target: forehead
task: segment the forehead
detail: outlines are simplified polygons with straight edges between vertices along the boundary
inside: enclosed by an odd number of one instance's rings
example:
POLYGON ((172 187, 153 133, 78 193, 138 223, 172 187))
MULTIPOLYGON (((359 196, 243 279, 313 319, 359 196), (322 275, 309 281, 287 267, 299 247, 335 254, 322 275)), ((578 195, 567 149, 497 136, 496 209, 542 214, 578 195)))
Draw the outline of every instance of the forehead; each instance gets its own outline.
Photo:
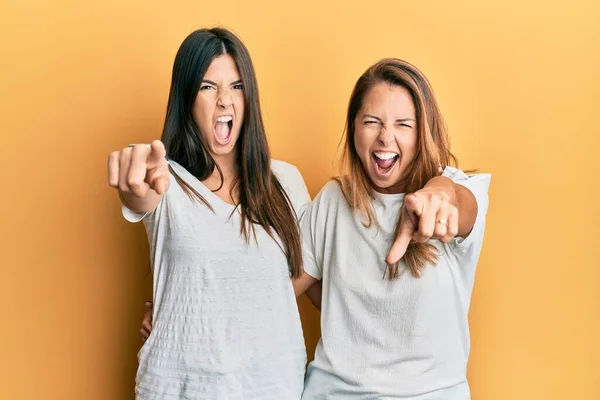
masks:
POLYGON ((230 82, 235 81, 240 79, 240 75, 236 64, 233 58, 228 54, 223 54, 212 61, 203 79, 212 80, 210 81, 219 82, 228 81, 230 82))
POLYGON ((377 116, 401 119, 402 118, 415 118, 415 112, 414 104, 411 96, 407 89, 401 86, 393 85, 385 82, 381 82, 369 89, 364 98, 361 110, 364 113, 372 114, 377 116))

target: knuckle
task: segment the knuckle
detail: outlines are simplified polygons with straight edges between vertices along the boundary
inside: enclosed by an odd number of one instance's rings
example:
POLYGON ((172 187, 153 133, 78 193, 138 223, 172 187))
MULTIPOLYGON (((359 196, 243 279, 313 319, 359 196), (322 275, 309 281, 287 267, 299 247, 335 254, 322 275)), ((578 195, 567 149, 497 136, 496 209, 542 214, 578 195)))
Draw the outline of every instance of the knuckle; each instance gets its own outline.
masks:
POLYGON ((415 241, 419 243, 426 243, 429 239, 429 237, 420 236, 416 238, 415 241))
POLYGON ((458 228, 456 227, 450 227, 448 230, 447 234, 453 237, 455 237, 458 233, 458 228))
POLYGON ((431 238, 431 234, 420 234, 415 237, 415 241, 422 243, 426 241, 430 238, 431 238))
POLYGON ((127 182, 130 188, 139 188, 142 184, 142 180, 138 177, 136 176, 132 176, 127 178, 127 182))
POLYGON ((433 194, 432 198, 432 202, 433 202, 437 205, 443 205, 449 202, 449 198, 446 193, 440 192, 436 192, 438 193, 433 194))
POLYGON ((432 236, 434 232, 434 229, 432 228, 425 228, 420 231, 420 236, 426 237, 428 238, 432 236))
POLYGON ((446 233, 446 229, 445 225, 441 224, 436 224, 438 225, 435 229, 435 235, 439 237, 444 236, 446 233))
POLYGON ((131 155, 129 151, 128 152, 124 151, 121 151, 119 154, 119 161, 122 165, 126 162, 131 158, 131 155))

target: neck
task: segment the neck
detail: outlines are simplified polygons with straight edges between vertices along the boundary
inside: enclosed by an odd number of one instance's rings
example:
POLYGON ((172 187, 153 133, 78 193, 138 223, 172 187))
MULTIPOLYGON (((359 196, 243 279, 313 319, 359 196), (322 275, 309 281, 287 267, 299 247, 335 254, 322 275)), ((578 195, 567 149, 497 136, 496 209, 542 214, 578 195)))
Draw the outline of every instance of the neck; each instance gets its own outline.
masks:
MULTIPOLYGON (((235 155, 232 151, 232 153, 222 156, 217 157, 213 156, 214 161, 220 168, 223 175, 224 184, 230 182, 237 177, 239 170, 238 166, 235 159, 235 155)), ((215 178, 220 180, 219 173, 216 167, 209 179, 215 178)))
POLYGON ((227 202, 233 204, 237 204, 237 194, 231 191, 234 180, 238 177, 239 169, 235 159, 235 153, 233 152, 223 156, 213 156, 213 158, 220 169, 222 174, 222 179, 217 168, 214 169, 211 175, 203 181, 203 184, 216 194, 227 202))
POLYGON ((373 184, 371 184, 371 185, 375 191, 384 194, 396 194, 405 193, 406 191, 406 184, 403 180, 391 186, 384 188, 379 187, 373 184))

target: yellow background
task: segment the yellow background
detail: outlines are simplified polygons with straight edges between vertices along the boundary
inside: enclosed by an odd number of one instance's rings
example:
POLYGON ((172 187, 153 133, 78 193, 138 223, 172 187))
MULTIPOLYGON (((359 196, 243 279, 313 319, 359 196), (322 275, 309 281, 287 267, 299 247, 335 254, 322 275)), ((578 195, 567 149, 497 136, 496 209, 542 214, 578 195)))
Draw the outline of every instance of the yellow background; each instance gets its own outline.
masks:
MULTIPOLYGON (((131 399, 143 302, 151 293, 146 239, 141 226, 131 226, 120 217, 117 196, 106 184, 107 153, 131 142, 144 142, 160 136, 174 55, 183 38, 195 28, 220 24, 235 30, 248 46, 257 70, 265 120, 274 157, 298 165, 313 196, 334 172, 332 165, 344 123, 345 108, 355 79, 373 62, 385 56, 403 57, 419 66, 431 80, 450 128, 454 150, 464 168, 476 168, 493 174, 487 234, 478 270, 470 315, 473 346, 468 371, 474 400, 569 399, 600 399, 600 249, 599 140, 600 92, 600 3, 596 1, 401 1, 333 2, 308 0, 299 2, 263 1, 2 1, 0 5, 0 98, 1 170, 0 399, 131 399)), ((307 341, 311 352, 318 337, 318 316, 301 300, 307 341)))

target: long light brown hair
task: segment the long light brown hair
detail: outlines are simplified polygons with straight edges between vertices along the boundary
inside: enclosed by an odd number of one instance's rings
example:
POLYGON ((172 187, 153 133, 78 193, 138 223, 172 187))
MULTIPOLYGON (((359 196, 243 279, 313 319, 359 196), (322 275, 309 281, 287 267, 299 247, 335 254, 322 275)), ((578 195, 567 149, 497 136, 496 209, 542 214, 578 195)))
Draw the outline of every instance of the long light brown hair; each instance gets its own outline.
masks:
MULTIPOLYGON (((291 277, 298 277, 302 271, 302 255, 300 235, 296 216, 290 200, 278 179, 271 170, 270 155, 261 113, 257 82, 253 65, 248 51, 242 41, 231 32, 222 28, 196 30, 184 40, 177 53, 173 67, 171 86, 162 138, 169 158, 181 165, 201 181, 209 177, 216 168, 223 185, 223 175, 220 168, 213 158, 192 116, 192 109, 202 80, 212 61, 223 54, 229 54, 235 61, 243 83, 245 115, 237 145, 236 161, 239 173, 231 189, 239 192, 239 202, 236 208, 241 214, 241 233, 248 241, 255 232, 255 225, 261 225, 275 241, 274 233, 279 236, 289 267, 291 277)), ((190 196, 212 209, 204 197, 182 179, 171 169, 177 181, 190 196)))
MULTIPOLYGON (((342 175, 336 178, 349 205, 363 217, 365 226, 379 225, 372 205, 373 193, 373 186, 360 160, 355 147, 355 120, 362 106, 364 98, 371 88, 382 82, 405 88, 409 92, 415 107, 417 136, 417 148, 415 157, 403 174, 403 180, 407 193, 412 193, 422 188, 432 178, 440 175, 443 168, 449 165, 456 166, 458 161, 451 152, 447 130, 432 88, 424 74, 411 64, 400 59, 386 58, 369 67, 357 81, 350 98, 346 120, 345 139, 342 158, 342 175)), ((405 265, 413 276, 418 277, 427 263, 434 263, 439 258, 436 249, 432 244, 411 242, 403 258, 405 265)), ((399 262, 387 266, 388 278, 393 279, 399 276, 399 262)), ((396 230, 397 236, 403 217, 403 213, 400 214, 396 230)))

